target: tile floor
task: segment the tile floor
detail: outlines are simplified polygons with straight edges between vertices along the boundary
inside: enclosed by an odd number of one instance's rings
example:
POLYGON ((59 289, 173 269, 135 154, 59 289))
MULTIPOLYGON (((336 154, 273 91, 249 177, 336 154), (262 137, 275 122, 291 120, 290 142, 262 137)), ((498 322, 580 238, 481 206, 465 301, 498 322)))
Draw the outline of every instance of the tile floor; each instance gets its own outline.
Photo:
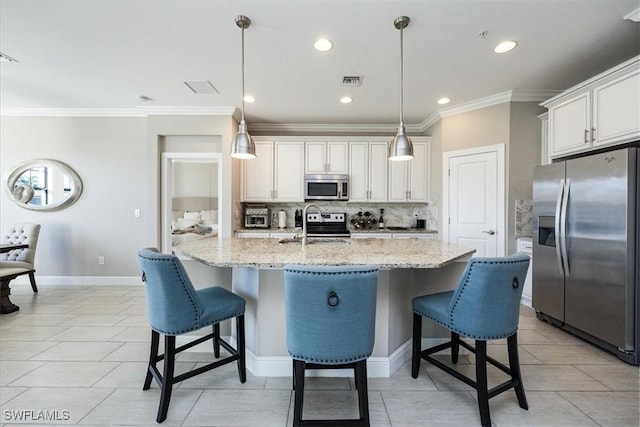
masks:
MULTIPOLYGON (((149 338, 143 286, 41 286, 38 295, 32 294, 29 286, 15 285, 11 297, 21 308, 19 312, 0 316, 0 424, 64 425, 71 424, 96 426, 127 425, 154 425, 159 398, 158 388, 142 392, 149 338), (54 420, 43 420, 44 415, 43 410, 54 420)), ((639 426, 639 370, 576 338, 536 319, 531 309, 523 308, 520 321, 519 340, 523 378, 530 409, 526 411, 519 408, 512 390, 489 401, 494 426, 639 426)), ((292 409, 291 378, 249 376, 245 384, 239 384, 234 364, 186 380, 174 390, 166 426, 291 426, 292 409)), ((371 421, 373 426, 475 426, 480 424, 474 393, 465 385, 423 362, 419 379, 412 380, 408 362, 390 378, 369 378, 371 421)), ((356 416, 357 408, 353 380, 346 378, 309 378, 304 417, 330 416, 340 418, 356 416)), ((177 370, 184 371, 209 360, 210 354, 192 352, 179 355, 177 370)), ((506 345, 498 342, 489 344, 490 355, 506 362, 506 345)), ((473 373, 470 356, 461 357, 459 366, 462 371, 473 373)), ((498 370, 491 370, 488 377, 493 384, 503 380, 498 370)))

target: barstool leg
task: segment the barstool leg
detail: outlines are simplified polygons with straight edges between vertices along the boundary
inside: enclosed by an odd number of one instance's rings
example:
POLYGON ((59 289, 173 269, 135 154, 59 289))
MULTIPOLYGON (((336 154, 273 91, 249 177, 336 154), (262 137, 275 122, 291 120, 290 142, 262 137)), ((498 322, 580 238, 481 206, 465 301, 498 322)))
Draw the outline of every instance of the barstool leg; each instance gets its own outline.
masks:
POLYGON ((520 369, 517 342, 517 333, 514 333, 513 335, 507 338, 508 350, 509 363, 512 379, 515 383, 514 387, 520 408, 528 410, 528 404, 523 386, 522 378, 520 369))
POLYGON ((358 395, 360 419, 364 427, 370 427, 370 421, 368 399, 367 370, 366 359, 355 363, 356 376, 358 387, 358 395))
POLYGON ((157 417, 157 422, 160 423, 166 419, 168 411, 172 390, 174 374, 175 352, 175 336, 166 335, 165 338, 164 365, 164 369, 161 392, 160 404, 157 417))
POLYGON ((236 331, 237 341, 236 348, 239 356, 238 363, 238 369, 241 383, 246 383, 246 366, 245 343, 245 334, 244 315, 241 315, 236 318, 236 331))
POLYGON ((305 361, 295 360, 294 358, 294 382, 295 386, 294 395, 294 414, 293 427, 299 427, 301 423, 303 410, 303 400, 305 376, 305 361))
POLYGON ((219 359, 220 355, 220 327, 219 323, 217 323, 212 326, 213 330, 213 343, 214 357, 219 359))
POLYGON ((418 377, 421 359, 420 353, 421 353, 422 324, 422 316, 414 312, 413 317, 412 347, 412 366, 411 375, 414 379, 418 377))
POLYGON ((486 341, 476 340, 476 350, 475 354, 476 364, 476 382, 478 402, 482 427, 490 427, 491 425, 488 394, 487 377, 486 343, 486 341))
POLYGON ((460 341, 459 334, 458 334, 454 332, 451 332, 451 340, 452 344, 451 351, 451 355, 452 363, 455 364, 458 362, 459 356, 459 339, 460 341))
POLYGON ((143 390, 149 390, 153 377, 151 371, 151 367, 156 365, 156 361, 158 353, 159 343, 159 333, 153 330, 151 332, 151 343, 149 359, 145 381, 143 386, 143 390))

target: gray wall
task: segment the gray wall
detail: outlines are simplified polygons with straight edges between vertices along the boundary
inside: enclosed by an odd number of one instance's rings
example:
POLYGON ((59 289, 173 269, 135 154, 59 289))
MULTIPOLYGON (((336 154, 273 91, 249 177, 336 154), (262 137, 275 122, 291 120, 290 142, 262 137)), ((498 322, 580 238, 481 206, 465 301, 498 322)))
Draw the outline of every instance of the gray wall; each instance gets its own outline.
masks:
MULTIPOLYGON (((0 171, 3 178, 17 164, 29 159, 44 158, 59 160, 74 168, 83 181, 84 190, 79 200, 69 208, 56 212, 40 212, 23 209, 13 203, 5 189, 0 192, 0 228, 4 229, 15 222, 29 221, 42 224, 35 264, 38 276, 65 276, 138 278, 140 274, 136 254, 139 248, 160 245, 160 161, 165 136, 186 135, 215 137, 217 149, 226 153, 236 124, 232 117, 206 116, 155 116, 134 118, 124 117, 13 117, 1 116, 0 121, 0 171), (105 265, 98 265, 98 256, 105 256, 105 265), (134 217, 134 209, 141 209, 141 218, 134 217)), ((223 155, 223 197, 230 200, 234 193, 239 200, 239 174, 240 162, 223 155)), ((226 210, 220 214, 226 219, 221 231, 231 234, 232 203, 226 203, 226 210)), ((193 151, 191 144, 169 142, 167 149, 174 151, 193 151)))
MULTIPOLYGON (((431 154, 431 193, 434 203, 438 203, 438 213, 442 215, 442 207, 439 205, 442 199, 442 153, 497 144, 505 144, 505 185, 507 189, 505 215, 507 230, 506 250, 507 254, 516 250, 516 243, 514 232, 514 200, 531 198, 532 168, 540 163, 541 135, 541 125, 537 115, 545 111, 535 102, 508 102, 446 117, 444 117, 424 133, 432 137, 431 154)), ((438 230, 442 234, 442 224, 438 230)))
POLYGON ((23 209, 12 203, 6 190, 2 190, 0 226, 4 229, 15 222, 28 221, 42 224, 35 261, 37 275, 56 276, 139 276, 136 257, 137 249, 150 242, 144 225, 149 188, 146 135, 148 122, 143 118, 1 117, 0 166, 3 178, 19 162, 36 158, 58 159, 75 169, 83 181, 84 190, 79 200, 67 209, 55 212, 42 212, 23 209), (134 211, 142 208, 142 218, 134 218, 134 211), (98 265, 98 256, 105 256, 105 265, 98 265))

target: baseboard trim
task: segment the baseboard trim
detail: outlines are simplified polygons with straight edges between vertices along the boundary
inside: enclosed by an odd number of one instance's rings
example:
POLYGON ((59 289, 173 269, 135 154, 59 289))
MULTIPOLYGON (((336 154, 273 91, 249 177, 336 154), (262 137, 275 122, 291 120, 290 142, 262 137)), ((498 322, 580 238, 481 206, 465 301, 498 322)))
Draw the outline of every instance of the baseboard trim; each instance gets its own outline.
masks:
MULTIPOLYGON (((247 368, 253 375, 257 376, 290 377, 292 373, 292 369, 291 358, 287 356, 259 357, 251 352, 247 351, 247 368)), ((370 357, 367 361, 367 377, 377 377, 388 378, 399 368, 411 358, 411 340, 408 340, 388 357, 370 357)), ((324 369, 320 370, 309 370, 306 375, 318 377, 350 377, 354 375, 352 371, 341 369, 324 369)), ((447 341, 447 338, 424 338, 422 341, 423 348, 430 346, 434 346, 447 341)))
MULTIPOLYGON (((63 285, 76 286, 80 285, 87 286, 96 286, 113 285, 117 286, 132 285, 139 285, 143 284, 140 276, 40 276, 36 275, 36 282, 38 286, 43 285, 63 285)), ((30 284, 28 276, 24 275, 15 279, 11 282, 11 286, 16 285, 28 285, 30 284)))

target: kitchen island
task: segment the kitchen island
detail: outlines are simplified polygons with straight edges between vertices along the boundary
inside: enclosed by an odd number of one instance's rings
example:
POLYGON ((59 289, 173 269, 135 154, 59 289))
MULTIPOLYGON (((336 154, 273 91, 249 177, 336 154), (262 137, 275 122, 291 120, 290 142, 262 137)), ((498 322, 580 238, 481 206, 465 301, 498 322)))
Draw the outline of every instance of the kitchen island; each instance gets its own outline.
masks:
MULTIPOLYGON (((214 268, 232 268, 232 290, 246 299, 247 303, 245 318, 247 359, 247 368, 256 376, 290 376, 291 364, 286 347, 283 274, 285 264, 336 265, 374 264, 380 268, 378 286, 376 321, 376 336, 373 354, 368 363, 369 376, 389 376, 410 357, 410 345, 412 313, 411 300, 414 296, 454 289, 466 262, 475 250, 435 240, 413 239, 401 240, 379 239, 318 239, 303 247, 299 242, 279 243, 279 239, 241 238, 208 238, 186 243, 174 248, 177 254, 184 255, 214 268)), ((425 324, 424 333, 428 341, 440 332, 432 325, 425 324)))

